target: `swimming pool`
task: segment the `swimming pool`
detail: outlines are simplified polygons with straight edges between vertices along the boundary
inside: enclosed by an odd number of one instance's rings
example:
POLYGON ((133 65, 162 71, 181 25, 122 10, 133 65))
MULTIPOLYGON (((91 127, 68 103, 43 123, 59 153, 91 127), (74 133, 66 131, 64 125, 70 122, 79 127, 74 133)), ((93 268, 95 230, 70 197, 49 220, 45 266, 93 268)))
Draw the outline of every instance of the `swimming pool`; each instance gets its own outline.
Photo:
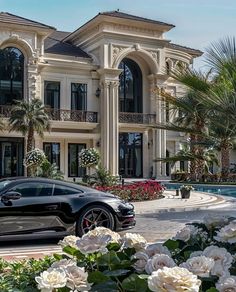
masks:
MULTIPOLYGON (((234 186, 230 186, 224 185, 226 186, 218 185, 212 185, 190 184, 194 187, 195 191, 199 191, 208 193, 212 193, 220 195, 235 197, 236 197, 236 185, 234 186)), ((180 186, 184 184, 185 183, 163 183, 168 190, 175 190, 179 188, 180 186)))

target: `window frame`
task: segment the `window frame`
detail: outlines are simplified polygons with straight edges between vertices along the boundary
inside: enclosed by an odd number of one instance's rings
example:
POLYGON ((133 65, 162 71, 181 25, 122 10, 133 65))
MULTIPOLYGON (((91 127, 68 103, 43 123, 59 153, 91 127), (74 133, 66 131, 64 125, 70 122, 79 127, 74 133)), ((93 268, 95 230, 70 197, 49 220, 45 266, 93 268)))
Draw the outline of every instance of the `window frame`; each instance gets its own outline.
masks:
POLYGON ((49 160, 47 156, 48 161, 52 164, 53 163, 55 163, 57 166, 59 171, 61 168, 61 154, 60 156, 61 150, 61 143, 59 142, 43 142, 43 150, 46 155, 45 146, 48 144, 50 144, 51 147, 50 152, 51 158, 53 158, 53 149, 52 145, 54 144, 59 146, 59 155, 58 153, 59 159, 58 159, 59 161, 59 165, 58 165, 54 162, 49 160))
POLYGON ((74 110, 87 111, 87 100, 88 88, 87 83, 75 82, 71 82, 71 108, 72 112, 74 110), (78 100, 79 96, 78 90, 74 91, 73 89, 73 85, 83 85, 85 86, 84 99, 84 110, 83 108, 79 109, 73 109, 73 105, 72 100, 73 93, 76 94, 76 97, 78 100))
MULTIPOLYGON (((86 143, 68 143, 68 177, 73 177, 71 178, 76 177, 74 178, 78 177, 82 177, 80 176, 79 175, 79 167, 81 167, 81 168, 83 167, 79 166, 79 156, 78 149, 79 145, 83 145, 85 147, 82 149, 86 149, 86 143), (77 149, 76 150, 76 157, 77 165, 76 172, 76 176, 72 175, 71 176, 70 167, 70 163, 71 159, 70 154, 70 146, 72 145, 76 145, 77 149)), ((86 170, 84 167, 84 174, 86 174, 86 170)))
MULTIPOLYGON (((48 108, 55 110, 59 110, 60 108, 61 102, 60 98, 61 100, 61 83, 60 81, 50 80, 44 80, 44 103, 45 107, 50 107, 48 108), (46 103, 47 93, 48 92, 58 92, 58 108, 52 107, 51 106, 49 103, 46 103), (50 83, 57 83, 59 85, 58 90, 48 90, 47 88, 47 84, 50 83)), ((55 97, 53 93, 53 97, 55 100, 55 97)))

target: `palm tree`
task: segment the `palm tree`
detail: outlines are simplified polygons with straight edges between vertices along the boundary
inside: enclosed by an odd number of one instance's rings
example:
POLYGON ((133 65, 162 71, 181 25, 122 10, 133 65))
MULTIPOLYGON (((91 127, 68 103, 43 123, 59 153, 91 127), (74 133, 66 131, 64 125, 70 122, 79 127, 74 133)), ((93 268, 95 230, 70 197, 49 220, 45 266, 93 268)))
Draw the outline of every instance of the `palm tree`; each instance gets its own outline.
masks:
POLYGON ((49 118, 45 110, 45 108, 41 100, 35 98, 29 101, 17 101, 11 112, 11 115, 9 119, 10 131, 16 131, 20 132, 25 136, 27 136, 27 152, 33 150, 34 144, 34 136, 36 132, 42 139, 45 130, 49 131, 50 127, 49 118))
POLYGON ((206 127, 208 116, 209 110, 205 106, 201 99, 199 98, 199 94, 205 93, 209 90, 210 86, 208 79, 208 75, 201 74, 203 73, 187 69, 188 70, 177 71, 173 73, 172 77, 185 84, 189 88, 184 96, 177 98, 170 95, 165 92, 161 93, 163 99, 171 105, 170 109, 171 109, 174 116, 173 122, 164 126, 162 125, 160 126, 168 130, 181 131, 189 134, 190 142, 190 151, 193 159, 189 159, 190 163, 190 175, 192 180, 199 178, 203 175, 204 169, 204 164, 203 160, 197 157, 202 157, 204 149, 203 136, 205 136, 207 131, 207 127, 206 127), (196 87, 198 91, 191 89, 192 87, 196 87))

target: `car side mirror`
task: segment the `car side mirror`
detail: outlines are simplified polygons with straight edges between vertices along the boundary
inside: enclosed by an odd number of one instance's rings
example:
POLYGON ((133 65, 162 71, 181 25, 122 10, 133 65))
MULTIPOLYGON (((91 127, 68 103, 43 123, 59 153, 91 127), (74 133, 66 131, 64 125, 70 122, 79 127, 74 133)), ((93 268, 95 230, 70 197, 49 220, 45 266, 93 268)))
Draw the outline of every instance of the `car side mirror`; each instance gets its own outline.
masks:
POLYGON ((2 195, 1 200, 6 202, 7 201, 13 200, 17 200, 21 198, 21 194, 18 192, 12 191, 8 191, 8 192, 2 195))

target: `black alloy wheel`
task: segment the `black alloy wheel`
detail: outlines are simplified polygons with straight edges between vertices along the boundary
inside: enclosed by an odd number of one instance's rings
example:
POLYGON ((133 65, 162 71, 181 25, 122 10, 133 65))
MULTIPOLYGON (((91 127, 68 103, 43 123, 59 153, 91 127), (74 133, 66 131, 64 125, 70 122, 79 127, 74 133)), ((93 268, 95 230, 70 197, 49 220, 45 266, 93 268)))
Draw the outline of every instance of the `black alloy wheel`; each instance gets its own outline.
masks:
POLYGON ((81 236, 88 232, 89 231, 94 229, 97 227, 104 227, 108 228, 112 230, 114 229, 114 218, 109 209, 103 206, 96 205, 92 205, 85 209, 77 220, 76 230, 76 234, 77 236, 81 236))

